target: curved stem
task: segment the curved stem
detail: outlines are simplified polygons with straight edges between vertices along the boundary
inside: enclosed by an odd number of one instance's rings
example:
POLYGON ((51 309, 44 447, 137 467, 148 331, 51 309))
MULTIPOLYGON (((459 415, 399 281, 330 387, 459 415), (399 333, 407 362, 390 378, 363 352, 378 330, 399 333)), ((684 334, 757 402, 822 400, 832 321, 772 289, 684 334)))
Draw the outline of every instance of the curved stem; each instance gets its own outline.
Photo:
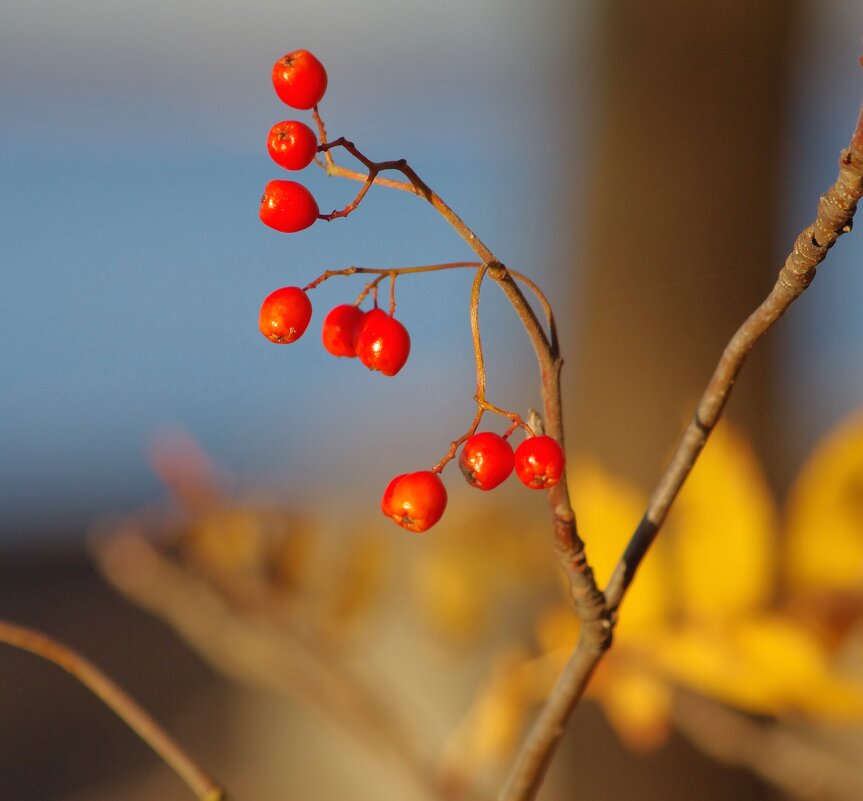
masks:
POLYGON ((128 695, 125 691, 82 655, 35 630, 5 621, 0 620, 0 641, 38 656, 62 668, 72 675, 110 708, 170 766, 189 787, 200 801, 225 801, 226 797, 222 788, 201 768, 191 758, 149 714, 128 695))
POLYGON ((394 316, 396 303, 395 300, 395 280, 397 274, 392 270, 389 275, 390 279, 390 298, 389 313, 391 317, 394 316))
POLYGON ((365 298, 370 292, 372 293, 375 301, 375 306, 377 306, 377 287, 386 276, 386 273, 382 273, 376 277, 373 281, 367 283, 356 299, 354 306, 359 306, 365 298))
POLYGON ((356 274, 369 274, 381 276, 414 274, 464 268, 470 268, 475 269, 481 266, 482 262, 451 262, 438 264, 398 268, 373 268, 353 266, 341 269, 327 270, 303 288, 305 292, 311 290, 333 277, 342 276, 350 276, 356 274))
POLYGON ((494 254, 464 222, 419 176, 409 165, 405 159, 377 162, 373 161, 360 152, 352 142, 343 137, 330 142, 326 141, 326 132, 317 111, 315 115, 318 124, 321 143, 318 149, 327 156, 323 167, 328 175, 334 175, 372 183, 378 183, 394 188, 410 192, 424 199, 431 204, 465 241, 483 262, 490 262, 495 260, 494 254), (364 165, 368 171, 366 175, 338 166, 333 160, 329 151, 336 147, 341 147, 364 165), (408 182, 389 181, 379 178, 378 173, 389 170, 401 172, 408 182))
POLYGON ((477 271, 472 285, 470 297, 470 321, 472 341, 475 356, 476 374, 476 388, 475 399, 480 406, 485 400, 485 393, 486 381, 484 361, 479 323, 479 305, 481 285, 489 267, 484 263, 477 271))

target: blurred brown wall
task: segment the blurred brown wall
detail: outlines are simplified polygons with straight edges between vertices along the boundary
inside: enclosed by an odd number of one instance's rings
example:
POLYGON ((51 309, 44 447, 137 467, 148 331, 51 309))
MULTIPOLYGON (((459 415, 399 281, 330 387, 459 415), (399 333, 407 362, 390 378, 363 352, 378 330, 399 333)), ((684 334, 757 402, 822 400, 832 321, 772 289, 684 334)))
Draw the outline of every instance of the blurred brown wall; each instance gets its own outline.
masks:
MULTIPOLYGON (((584 271, 577 304, 582 309, 576 339, 568 348, 575 364, 569 396, 575 425, 570 427, 570 442, 601 457, 610 468, 651 488, 729 336, 763 297, 776 275, 782 250, 774 241, 778 189, 777 182, 784 146, 782 125, 787 86, 789 42, 799 3, 788 0, 619 0, 603 4, 597 59, 593 68, 598 110, 589 155, 586 238, 572 249, 581 252, 584 271)), ((775 398, 769 339, 757 348, 744 372, 729 408, 730 416, 747 428, 761 452, 768 456, 772 437, 769 409, 775 398)))
MULTIPOLYGON (((574 340, 564 345, 570 358, 567 392, 570 416, 568 443, 599 457, 608 468, 651 489, 729 337, 765 294, 775 278, 782 246, 774 241, 779 173, 784 146, 782 123, 787 87, 789 43, 799 4, 785 0, 618 0, 603 4, 596 57, 591 65, 597 109, 588 160, 586 237, 569 248, 580 255, 580 281, 574 305, 581 310, 574 340)), ((591 705, 579 711, 552 774, 558 789, 578 780, 588 796, 596 799, 775 798, 774 792, 747 773, 713 764, 677 735, 660 752, 639 756, 626 752, 591 705)), ((747 365, 728 409, 730 417, 746 428, 763 458, 769 463, 772 439, 770 408, 776 397, 769 339, 758 347, 747 365)), ((566 797, 561 788, 543 797, 566 797)))

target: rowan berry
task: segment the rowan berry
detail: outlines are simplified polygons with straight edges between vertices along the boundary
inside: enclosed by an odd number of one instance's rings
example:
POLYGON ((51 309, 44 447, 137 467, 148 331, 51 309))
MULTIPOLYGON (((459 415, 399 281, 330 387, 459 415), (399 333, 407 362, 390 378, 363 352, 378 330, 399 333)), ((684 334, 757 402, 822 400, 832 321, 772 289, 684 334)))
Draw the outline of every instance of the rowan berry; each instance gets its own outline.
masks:
POLYGON ((259 216, 263 223, 279 232, 290 233, 300 231, 312 225, 318 217, 319 209, 315 199, 306 187, 294 181, 282 180, 272 180, 266 186, 260 203, 259 216))
POLYGON ((267 296, 262 305, 259 318, 259 327, 262 334, 271 341, 278 344, 286 344, 294 342, 302 336, 311 320, 312 307, 305 290, 295 286, 279 288, 267 296))
POLYGON ((528 487, 535 489, 546 489, 552 487, 558 483, 562 477, 564 464, 564 455, 560 445, 553 437, 543 435, 526 438, 517 448, 514 455, 514 463, 515 471, 520 481, 528 487))
POLYGON ((513 449, 507 440, 494 432, 483 432, 472 436, 464 443, 459 460, 459 467, 470 485, 485 491, 491 490, 499 485, 511 475, 514 465, 513 449))
POLYGON ((298 50, 285 55, 274 64, 272 78, 275 91, 281 100, 289 106, 299 109, 309 109, 317 105, 325 93, 327 86, 327 75, 323 66, 314 55, 305 50, 298 50))
POLYGON ((414 532, 424 532, 432 526, 441 518, 447 504, 447 493, 439 475, 431 471, 420 471, 397 476, 391 480, 382 497, 381 508, 384 515, 390 518, 400 526, 414 532))
POLYGON ((317 139, 313 130, 300 121, 292 120, 277 122, 270 130, 267 139, 267 148, 272 159, 283 168, 290 170, 302 170, 310 164, 317 151, 317 139))
POLYGON ((333 356, 353 358, 357 356, 354 344, 354 335, 360 320, 364 317, 364 312, 356 306, 351 304, 342 304, 332 309, 325 317, 322 329, 322 339, 325 349, 333 356))
POLYGON ((388 376, 392 376, 399 372, 407 360, 410 350, 410 337, 404 326, 392 316, 377 307, 363 314, 355 331, 354 341, 355 351, 361 362, 371 370, 379 371, 388 376))

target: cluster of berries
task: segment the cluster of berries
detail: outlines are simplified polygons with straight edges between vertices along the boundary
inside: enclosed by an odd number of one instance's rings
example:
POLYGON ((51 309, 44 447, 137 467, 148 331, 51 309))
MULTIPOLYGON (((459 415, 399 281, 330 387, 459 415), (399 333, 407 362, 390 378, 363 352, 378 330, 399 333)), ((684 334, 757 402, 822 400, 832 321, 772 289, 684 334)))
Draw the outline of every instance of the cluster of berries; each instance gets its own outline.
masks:
MULTIPOLYGON (((564 459, 560 444, 550 436, 528 436, 514 452, 506 437, 488 431, 466 437, 458 462, 469 485, 485 491, 497 487, 515 471, 521 482, 532 489, 547 489, 558 483, 563 475, 564 459)), ((326 351, 338 357, 357 357, 368 368, 392 377, 405 365, 410 351, 410 338, 403 324, 376 306, 367 312, 357 305, 343 304, 332 309, 323 320, 322 340, 326 351)), ((446 460, 434 469, 395 476, 385 490, 381 504, 383 513, 405 529, 422 533, 438 521, 446 508, 447 494, 439 473, 446 460)), ((327 88, 327 75, 321 63, 308 51, 300 50, 288 54, 275 63, 272 74, 275 91, 283 102, 296 109, 314 109, 327 88)), ((262 303, 258 327, 267 339, 280 345, 294 342, 305 333, 313 313, 307 290, 318 284, 321 278, 304 288, 293 286, 276 289, 262 303)), ((265 224, 286 234, 308 228, 320 215, 316 200, 304 186, 294 181, 274 180, 267 184, 258 214, 265 224)), ((295 170, 306 168, 320 149, 315 133, 301 121, 291 120, 276 123, 268 135, 268 151, 275 162, 286 169, 295 170)))
MULTIPOLYGON (((273 85, 279 98, 290 107, 302 110, 313 109, 322 98, 327 88, 327 74, 322 64, 309 51, 299 50, 286 55, 275 63, 272 74, 273 85)), ((267 226, 284 233, 296 232, 310 227, 319 217, 319 208, 315 199, 306 187, 298 182, 286 180, 273 180, 266 185, 260 206, 259 217, 267 226)), ((270 130, 267 141, 268 150, 273 160, 285 169, 295 171, 304 169, 312 162, 319 148, 316 134, 305 123, 295 120, 286 120, 276 123, 270 130)))
MULTIPOLYGON (((519 479, 525 486, 535 489, 547 489, 558 483, 563 475, 564 458, 561 447, 555 439, 544 435, 527 437, 514 451, 505 437, 492 432, 482 432, 470 436, 463 445, 459 459, 459 466, 469 485, 485 491, 495 488, 508 478, 514 470, 519 479)), ((392 479, 384 493, 381 505, 382 513, 405 529, 416 532, 424 532, 442 517, 447 501, 447 493, 439 474, 431 469, 402 475, 392 479)))
MULTIPOLYGON (((322 338, 325 349, 333 355, 340 357, 358 357, 363 364, 371 370, 393 377, 406 363, 410 350, 410 337, 405 327, 391 315, 376 307, 366 312, 352 304, 342 304, 332 309, 323 321, 322 338)), ((259 330, 268 339, 277 344, 289 344, 300 338, 308 327, 312 314, 312 305, 305 290, 295 285, 274 290, 263 302, 259 318, 259 330)))

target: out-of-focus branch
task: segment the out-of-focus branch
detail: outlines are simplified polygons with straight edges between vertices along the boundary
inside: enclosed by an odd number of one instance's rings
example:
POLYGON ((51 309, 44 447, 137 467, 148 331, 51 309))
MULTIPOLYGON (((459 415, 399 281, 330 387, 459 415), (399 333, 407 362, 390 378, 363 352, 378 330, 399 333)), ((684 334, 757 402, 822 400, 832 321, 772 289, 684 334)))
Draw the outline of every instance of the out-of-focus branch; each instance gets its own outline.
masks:
POLYGON ((224 791, 141 706, 134 701, 124 690, 87 659, 75 651, 40 632, 5 621, 0 621, 0 641, 34 654, 66 670, 106 704, 168 764, 191 789, 200 801, 227 801, 224 791))
POLYGON ((435 761, 418 746, 411 733, 389 712, 388 705, 341 668, 336 657, 298 633, 294 633, 263 618, 233 610, 210 586, 172 561, 131 528, 97 541, 94 552, 101 569, 112 584, 134 602, 169 622, 201 655, 222 672, 243 683, 265 687, 308 702, 334 719, 369 747, 401 765, 427 798, 455 800, 470 798, 468 781, 453 782, 439 775, 435 761))
POLYGON ((801 737, 785 724, 758 721, 695 693, 679 689, 675 693, 671 711, 672 721, 679 730, 704 752, 722 762, 745 767, 775 786, 804 801, 855 801, 863 797, 863 771, 819 745, 810 734, 801 737))

